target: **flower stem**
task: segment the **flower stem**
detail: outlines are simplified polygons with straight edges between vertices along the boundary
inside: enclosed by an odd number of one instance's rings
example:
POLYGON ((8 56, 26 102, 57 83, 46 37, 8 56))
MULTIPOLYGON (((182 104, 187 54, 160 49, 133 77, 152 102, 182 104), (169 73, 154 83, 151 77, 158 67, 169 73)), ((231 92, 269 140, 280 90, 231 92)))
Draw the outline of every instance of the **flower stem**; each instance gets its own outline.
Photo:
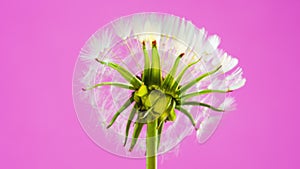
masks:
POLYGON ((158 131, 157 129, 158 123, 157 119, 153 121, 148 123, 147 126, 147 131, 146 148, 146 169, 157 169, 157 155, 156 157, 157 151, 157 137, 158 131))

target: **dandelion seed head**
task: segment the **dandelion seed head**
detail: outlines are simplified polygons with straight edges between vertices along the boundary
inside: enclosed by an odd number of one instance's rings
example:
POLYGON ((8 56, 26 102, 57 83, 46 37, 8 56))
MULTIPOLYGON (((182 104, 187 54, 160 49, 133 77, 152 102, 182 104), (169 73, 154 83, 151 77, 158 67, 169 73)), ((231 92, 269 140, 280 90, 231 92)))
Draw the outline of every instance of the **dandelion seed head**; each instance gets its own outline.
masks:
MULTIPOLYGON (((73 93, 77 93, 76 97, 80 97, 75 102, 76 111, 84 129, 97 145, 110 152, 122 156, 137 158, 144 158, 146 147, 146 139, 145 129, 142 130, 140 138, 132 152, 127 151, 130 145, 123 147, 124 137, 124 130, 131 107, 125 110, 115 122, 111 128, 106 129, 107 124, 114 114, 131 93, 129 92, 106 86, 85 92, 80 91, 83 86, 87 87, 102 82, 115 80, 119 82, 125 82, 124 78, 115 71, 110 70, 105 64, 113 62, 123 66, 135 75, 139 76, 143 71, 144 62, 143 58, 142 43, 144 43, 150 54, 151 52, 152 42, 156 41, 157 48, 161 58, 162 71, 164 75, 169 71, 177 56, 184 52, 185 54, 180 61, 177 74, 187 65, 200 59, 199 63, 189 69, 183 78, 181 84, 183 85, 207 72, 211 71, 222 65, 220 70, 189 89, 188 92, 192 92, 199 91, 204 89, 235 90, 245 85, 246 79, 242 76, 243 72, 241 68, 235 68, 238 64, 238 60, 219 48, 221 40, 217 35, 213 35, 209 36, 205 28, 197 28, 190 20, 171 15, 156 13, 143 13, 124 17, 114 21, 100 29, 90 37, 82 49, 77 63, 73 83, 73 93), (94 58, 98 58, 103 64, 96 62, 94 58)), ((194 128, 191 124, 190 120, 180 112, 176 112, 177 117, 174 122, 167 122, 164 129, 158 154, 162 154, 168 152, 178 145, 184 138, 194 132, 194 128)), ((223 112, 217 112, 201 107, 184 106, 184 108, 193 115, 199 128, 196 134, 199 142, 203 143, 210 137, 218 125, 222 117, 223 112)), ((229 111, 234 108, 234 99, 223 94, 212 94, 193 97, 193 101, 205 102, 222 109, 229 111)), ((132 141, 132 130, 129 131, 128 143, 132 141)))

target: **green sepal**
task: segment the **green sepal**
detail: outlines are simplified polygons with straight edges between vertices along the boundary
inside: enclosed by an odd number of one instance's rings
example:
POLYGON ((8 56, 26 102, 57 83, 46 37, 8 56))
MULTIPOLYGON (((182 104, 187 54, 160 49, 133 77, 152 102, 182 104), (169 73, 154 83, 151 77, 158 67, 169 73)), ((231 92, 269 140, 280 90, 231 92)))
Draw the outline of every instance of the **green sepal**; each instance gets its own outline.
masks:
POLYGON ((141 103, 141 97, 140 97, 135 93, 133 94, 134 98, 134 101, 139 104, 141 103))
POLYGON ((131 123, 137 111, 137 105, 136 103, 132 109, 130 114, 126 125, 125 136, 124 147, 126 145, 128 138, 128 136, 130 128, 131 123))
POLYGON ((128 107, 129 107, 134 100, 134 96, 131 96, 121 107, 116 113, 113 117, 111 121, 107 127, 108 128, 110 128, 121 113, 128 107))
POLYGON ((190 88, 201 80, 208 76, 213 74, 217 72, 222 66, 217 67, 215 70, 214 70, 206 73, 202 75, 201 75, 195 79, 189 82, 183 86, 179 89, 179 93, 182 94, 190 88))
POLYGON ((166 120, 167 119, 169 115, 170 109, 168 108, 164 113, 163 112, 159 118, 158 124, 158 128, 162 125, 163 125, 166 120))
POLYGON ((181 95, 181 99, 184 99, 185 100, 190 98, 193 97, 205 94, 214 93, 225 93, 232 92, 232 90, 219 90, 208 89, 200 91, 199 91, 186 94, 182 96, 181 95))
POLYGON ((167 75, 165 79, 162 84, 162 89, 169 89, 171 86, 174 80, 174 77, 177 71, 177 70, 180 60, 184 54, 183 53, 179 55, 176 59, 170 71, 167 75))
POLYGON ((172 121, 174 122, 176 119, 175 106, 174 104, 174 106, 171 110, 167 119, 167 120, 172 121))
POLYGON ((179 106, 177 106, 174 108, 181 112, 188 117, 188 118, 191 122, 194 127, 196 128, 196 123, 192 115, 185 109, 179 106))
POLYGON ((104 65, 106 65, 114 69, 120 73, 124 78, 125 79, 131 84, 133 85, 135 89, 140 89, 138 88, 142 85, 142 81, 137 78, 137 77, 127 70, 121 66, 115 63, 111 62, 105 62, 100 60, 96 58, 96 61, 104 65))
MULTIPOLYGON (((173 110, 174 111, 174 109, 176 105, 175 101, 171 100, 169 106, 168 104, 168 108, 163 112, 159 118, 160 122, 158 126, 162 125, 167 119, 168 121, 169 116, 170 118, 170 114, 173 110)), ((175 111, 174 114, 173 113, 171 118, 172 120, 173 118, 175 121, 176 117, 175 111), (175 113, 175 119, 174 119, 174 115, 175 113)), ((170 119, 169 121, 171 121, 170 119)))
POLYGON ((108 85, 114 86, 127 89, 133 90, 135 89, 134 86, 133 86, 130 84, 123 83, 117 82, 102 82, 100 83, 95 85, 91 87, 81 89, 84 91, 93 89, 101 86, 108 85))
POLYGON ((169 106, 171 102, 171 97, 169 96, 165 96, 160 98, 159 98, 156 103, 155 103, 153 107, 153 111, 160 115, 164 112, 166 111, 169 106))
POLYGON ((171 91, 175 92, 179 86, 180 83, 186 71, 191 67, 200 61, 200 59, 199 59, 196 61, 191 63, 184 67, 184 68, 179 74, 176 78, 171 88, 171 91))
POLYGON ((208 104, 194 101, 189 101, 187 102, 182 102, 181 105, 188 105, 199 106, 206 107, 218 112, 224 112, 224 110, 222 109, 220 109, 208 104))
POLYGON ((148 107, 152 107, 157 101, 161 96, 162 94, 163 93, 158 90, 153 90, 148 96, 145 101, 145 106, 148 107))
POLYGON ((132 136, 132 140, 129 151, 132 151, 138 140, 140 134, 144 125, 144 123, 137 123, 136 121, 134 128, 133 134, 132 136))
POLYGON ((142 81, 147 85, 149 85, 150 75, 150 61, 147 49, 146 48, 145 42, 141 43, 143 44, 143 48, 144 60, 144 69, 142 77, 142 81))
POLYGON ((142 97, 148 94, 148 90, 146 85, 142 84, 140 88, 139 87, 138 91, 135 92, 136 95, 140 97, 142 97))
POLYGON ((149 80, 150 85, 156 85, 160 86, 161 85, 162 77, 160 62, 160 59, 156 44, 156 41, 153 41, 152 44, 152 64, 150 70, 150 82, 149 80))

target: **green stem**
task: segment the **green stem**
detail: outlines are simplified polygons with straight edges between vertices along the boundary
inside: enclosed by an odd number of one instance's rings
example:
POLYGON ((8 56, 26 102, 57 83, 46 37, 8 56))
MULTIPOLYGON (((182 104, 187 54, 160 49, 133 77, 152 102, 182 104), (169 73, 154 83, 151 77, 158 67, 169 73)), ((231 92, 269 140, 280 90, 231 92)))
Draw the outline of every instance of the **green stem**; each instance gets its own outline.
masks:
POLYGON ((157 151, 157 138, 158 132, 157 128, 158 124, 158 120, 157 119, 153 121, 148 123, 147 126, 147 130, 146 147, 146 169, 157 169, 157 155, 156 157, 157 151))

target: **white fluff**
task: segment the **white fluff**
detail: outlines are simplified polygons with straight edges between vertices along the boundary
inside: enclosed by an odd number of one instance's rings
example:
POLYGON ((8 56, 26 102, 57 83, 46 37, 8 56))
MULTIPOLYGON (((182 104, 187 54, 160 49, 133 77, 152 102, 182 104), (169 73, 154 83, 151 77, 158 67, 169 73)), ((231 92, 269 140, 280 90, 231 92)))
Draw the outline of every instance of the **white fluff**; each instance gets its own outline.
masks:
POLYGON ((231 90, 235 90, 240 88, 245 85, 246 80, 247 79, 243 78, 242 74, 243 74, 242 68, 237 68, 233 73, 228 76, 226 76, 225 80, 228 84, 228 85, 231 90))
POLYGON ((220 108, 226 111, 230 111, 235 110, 235 104, 234 106, 235 100, 233 97, 226 97, 223 102, 220 106, 220 108))
POLYGON ((225 73, 233 69, 238 63, 238 59, 232 57, 225 52, 225 54, 224 52, 220 59, 221 61, 222 69, 223 73, 225 73))
POLYGON ((125 19, 119 19, 118 22, 113 22, 112 25, 116 33, 119 37, 123 39, 128 39, 126 38, 130 37, 132 31, 132 27, 133 25, 128 19, 124 18, 125 19))
POLYGON ((208 138, 212 135, 219 123, 222 117, 222 115, 217 115, 219 116, 209 116, 204 119, 201 123, 199 129, 198 129, 196 134, 198 142, 201 143, 202 143, 206 142, 208 138))
POLYGON ((92 35, 88 41, 82 49, 80 54, 80 58, 85 61, 90 61, 94 62, 95 58, 99 57, 100 54, 105 52, 106 50, 110 48, 115 37, 115 36, 111 30, 106 30, 102 32, 97 32, 93 35, 92 35))

